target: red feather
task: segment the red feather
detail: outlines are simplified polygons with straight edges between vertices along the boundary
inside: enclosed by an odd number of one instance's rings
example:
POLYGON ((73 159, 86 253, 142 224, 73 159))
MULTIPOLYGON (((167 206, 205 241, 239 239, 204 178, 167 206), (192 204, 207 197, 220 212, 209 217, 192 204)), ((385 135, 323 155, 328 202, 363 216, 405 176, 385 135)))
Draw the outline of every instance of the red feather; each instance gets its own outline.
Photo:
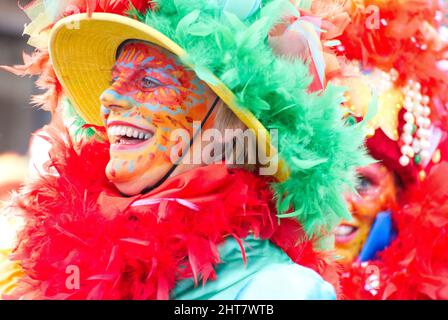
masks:
POLYGON ((0 66, 0 68, 13 73, 19 76, 39 76, 36 82, 37 87, 40 89, 45 90, 45 93, 41 95, 36 95, 32 97, 32 103, 47 111, 55 112, 60 100, 62 96, 62 88, 56 76, 50 61, 48 51, 37 50, 30 55, 23 53, 24 65, 16 65, 12 67, 6 66, 0 66))
POLYGON ((46 127, 53 146, 50 165, 57 174, 45 176, 27 185, 15 200, 15 207, 22 212, 26 222, 25 229, 20 233, 18 246, 13 257, 20 261, 26 275, 10 298, 59 299, 168 299, 177 281, 187 278, 194 278, 197 283, 216 279, 215 267, 221 262, 217 246, 231 236, 241 241, 250 234, 258 234, 264 239, 271 239, 297 262, 311 264, 317 269, 322 270, 321 257, 313 252, 311 242, 303 238, 303 232, 295 220, 282 219, 279 227, 271 202, 272 194, 269 188, 270 180, 242 170, 229 170, 223 165, 213 165, 197 169, 169 179, 158 188, 146 194, 133 197, 121 197, 105 176, 104 169, 109 159, 109 144, 95 141, 85 142, 76 147, 71 144, 70 139, 60 137, 60 128, 46 127), (80 271, 80 290, 73 290, 66 288, 67 266, 78 266, 80 271), (139 207, 137 200, 156 199, 161 201, 148 201, 139 207), (171 201, 175 197, 184 201, 171 201))

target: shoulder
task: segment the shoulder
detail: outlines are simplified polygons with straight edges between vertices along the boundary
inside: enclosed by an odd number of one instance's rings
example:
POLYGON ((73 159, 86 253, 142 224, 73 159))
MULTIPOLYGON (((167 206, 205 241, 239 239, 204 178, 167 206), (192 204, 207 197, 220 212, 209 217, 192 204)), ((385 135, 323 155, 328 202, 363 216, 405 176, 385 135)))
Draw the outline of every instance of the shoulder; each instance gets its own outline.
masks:
POLYGON ((238 294, 237 299, 242 300, 261 300, 265 299, 292 300, 335 300, 336 296, 334 288, 328 283, 323 280, 321 276, 311 269, 292 263, 277 263, 268 266, 257 272, 242 290, 238 294))

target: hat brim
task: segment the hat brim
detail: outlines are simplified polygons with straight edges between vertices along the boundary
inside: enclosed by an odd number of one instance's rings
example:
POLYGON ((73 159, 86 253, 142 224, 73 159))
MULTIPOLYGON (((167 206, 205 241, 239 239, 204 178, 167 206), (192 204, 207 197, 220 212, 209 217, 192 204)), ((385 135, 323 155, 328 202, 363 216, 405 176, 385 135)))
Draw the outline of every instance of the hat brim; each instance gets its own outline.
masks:
MULTIPOLYGON (((195 70, 194 65, 189 65, 182 58, 186 56, 185 50, 163 34, 151 27, 132 18, 110 13, 94 13, 90 16, 83 14, 77 14, 59 20, 53 27, 50 34, 49 51, 54 70, 66 94, 79 114, 87 123, 99 126, 103 125, 100 114, 100 106, 99 97, 110 85, 112 68, 115 64, 117 51, 121 44, 127 40, 132 39, 146 41, 159 46, 171 52, 180 58, 187 67, 195 70)), ((278 152, 270 143, 270 136, 266 129, 248 109, 238 106, 234 94, 224 83, 210 72, 207 78, 213 81, 204 81, 223 101, 248 128, 253 129, 258 139, 262 135, 268 139, 260 145, 271 157, 278 152)), ((276 176, 277 180, 284 180, 287 176, 287 170, 280 159, 276 176)))

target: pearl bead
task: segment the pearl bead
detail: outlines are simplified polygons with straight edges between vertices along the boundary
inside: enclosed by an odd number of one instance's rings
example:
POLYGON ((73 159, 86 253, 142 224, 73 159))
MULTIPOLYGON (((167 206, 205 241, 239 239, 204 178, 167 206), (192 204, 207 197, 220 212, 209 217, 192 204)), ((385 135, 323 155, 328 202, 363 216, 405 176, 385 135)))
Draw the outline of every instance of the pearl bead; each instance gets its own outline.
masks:
POLYGON ((404 103, 407 104, 411 104, 412 102, 411 96, 410 98, 406 93, 406 95, 404 99, 404 103))
POLYGON ((422 100, 422 95, 419 93, 417 93, 414 98, 415 101, 417 102, 421 102, 422 100))
POLYGON ((415 120, 413 114, 410 112, 406 112, 404 115, 404 120, 408 123, 413 124, 415 120))
POLYGON ((419 104, 418 104, 415 109, 416 113, 418 114, 422 114, 424 110, 423 106, 419 104))
POLYGON ((414 140, 412 146, 412 147, 414 151, 414 153, 418 153, 421 149, 420 141, 418 140, 414 140))
POLYGON ((411 157, 413 156, 413 150, 411 146, 407 145, 403 145, 401 149, 402 154, 411 157))
POLYGON ((418 116, 417 119, 417 123, 421 128, 423 125, 424 120, 425 122, 425 118, 418 116))
POLYGON ((412 99, 413 98, 415 94, 414 95, 414 91, 410 90, 407 94, 407 97, 405 98, 409 98, 412 99))
POLYGON ((408 165, 410 161, 409 157, 408 157, 405 155, 404 155, 400 157, 399 162, 402 166, 406 166, 408 165))
POLYGON ((412 135, 406 133, 402 135, 402 139, 404 143, 409 145, 411 144, 413 139, 412 135))
POLYGON ((428 107, 424 107, 423 110, 423 115, 425 116, 429 116, 431 112, 431 109, 428 107))
POLYGON ((422 103, 426 105, 429 103, 429 97, 425 95, 425 96, 422 97, 422 103))
POLYGON ((424 129, 425 128, 420 128, 419 130, 418 128, 417 135, 418 137, 422 138, 426 138, 430 135, 429 134, 428 130, 424 129))
POLYGON ((403 127, 403 131, 408 134, 411 134, 414 128, 413 129, 413 124, 409 123, 406 123, 403 127))
POLYGON ((421 88, 421 84, 418 82, 416 82, 414 86, 415 90, 419 91, 421 88))

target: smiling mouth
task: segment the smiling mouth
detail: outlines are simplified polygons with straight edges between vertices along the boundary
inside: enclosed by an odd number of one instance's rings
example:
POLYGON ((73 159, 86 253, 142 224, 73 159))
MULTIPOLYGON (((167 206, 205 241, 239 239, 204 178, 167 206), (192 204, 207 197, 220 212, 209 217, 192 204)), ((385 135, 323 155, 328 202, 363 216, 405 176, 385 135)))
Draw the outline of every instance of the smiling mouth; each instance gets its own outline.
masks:
POLYGON ((353 239, 355 236, 359 228, 356 226, 348 224, 339 224, 335 229, 334 233, 336 242, 342 243, 347 242, 353 239))
POLYGON ((133 149, 141 147, 150 141, 154 135, 153 131, 149 129, 145 129, 131 124, 119 123, 112 123, 108 125, 107 131, 111 144, 111 150, 122 150, 133 149))

